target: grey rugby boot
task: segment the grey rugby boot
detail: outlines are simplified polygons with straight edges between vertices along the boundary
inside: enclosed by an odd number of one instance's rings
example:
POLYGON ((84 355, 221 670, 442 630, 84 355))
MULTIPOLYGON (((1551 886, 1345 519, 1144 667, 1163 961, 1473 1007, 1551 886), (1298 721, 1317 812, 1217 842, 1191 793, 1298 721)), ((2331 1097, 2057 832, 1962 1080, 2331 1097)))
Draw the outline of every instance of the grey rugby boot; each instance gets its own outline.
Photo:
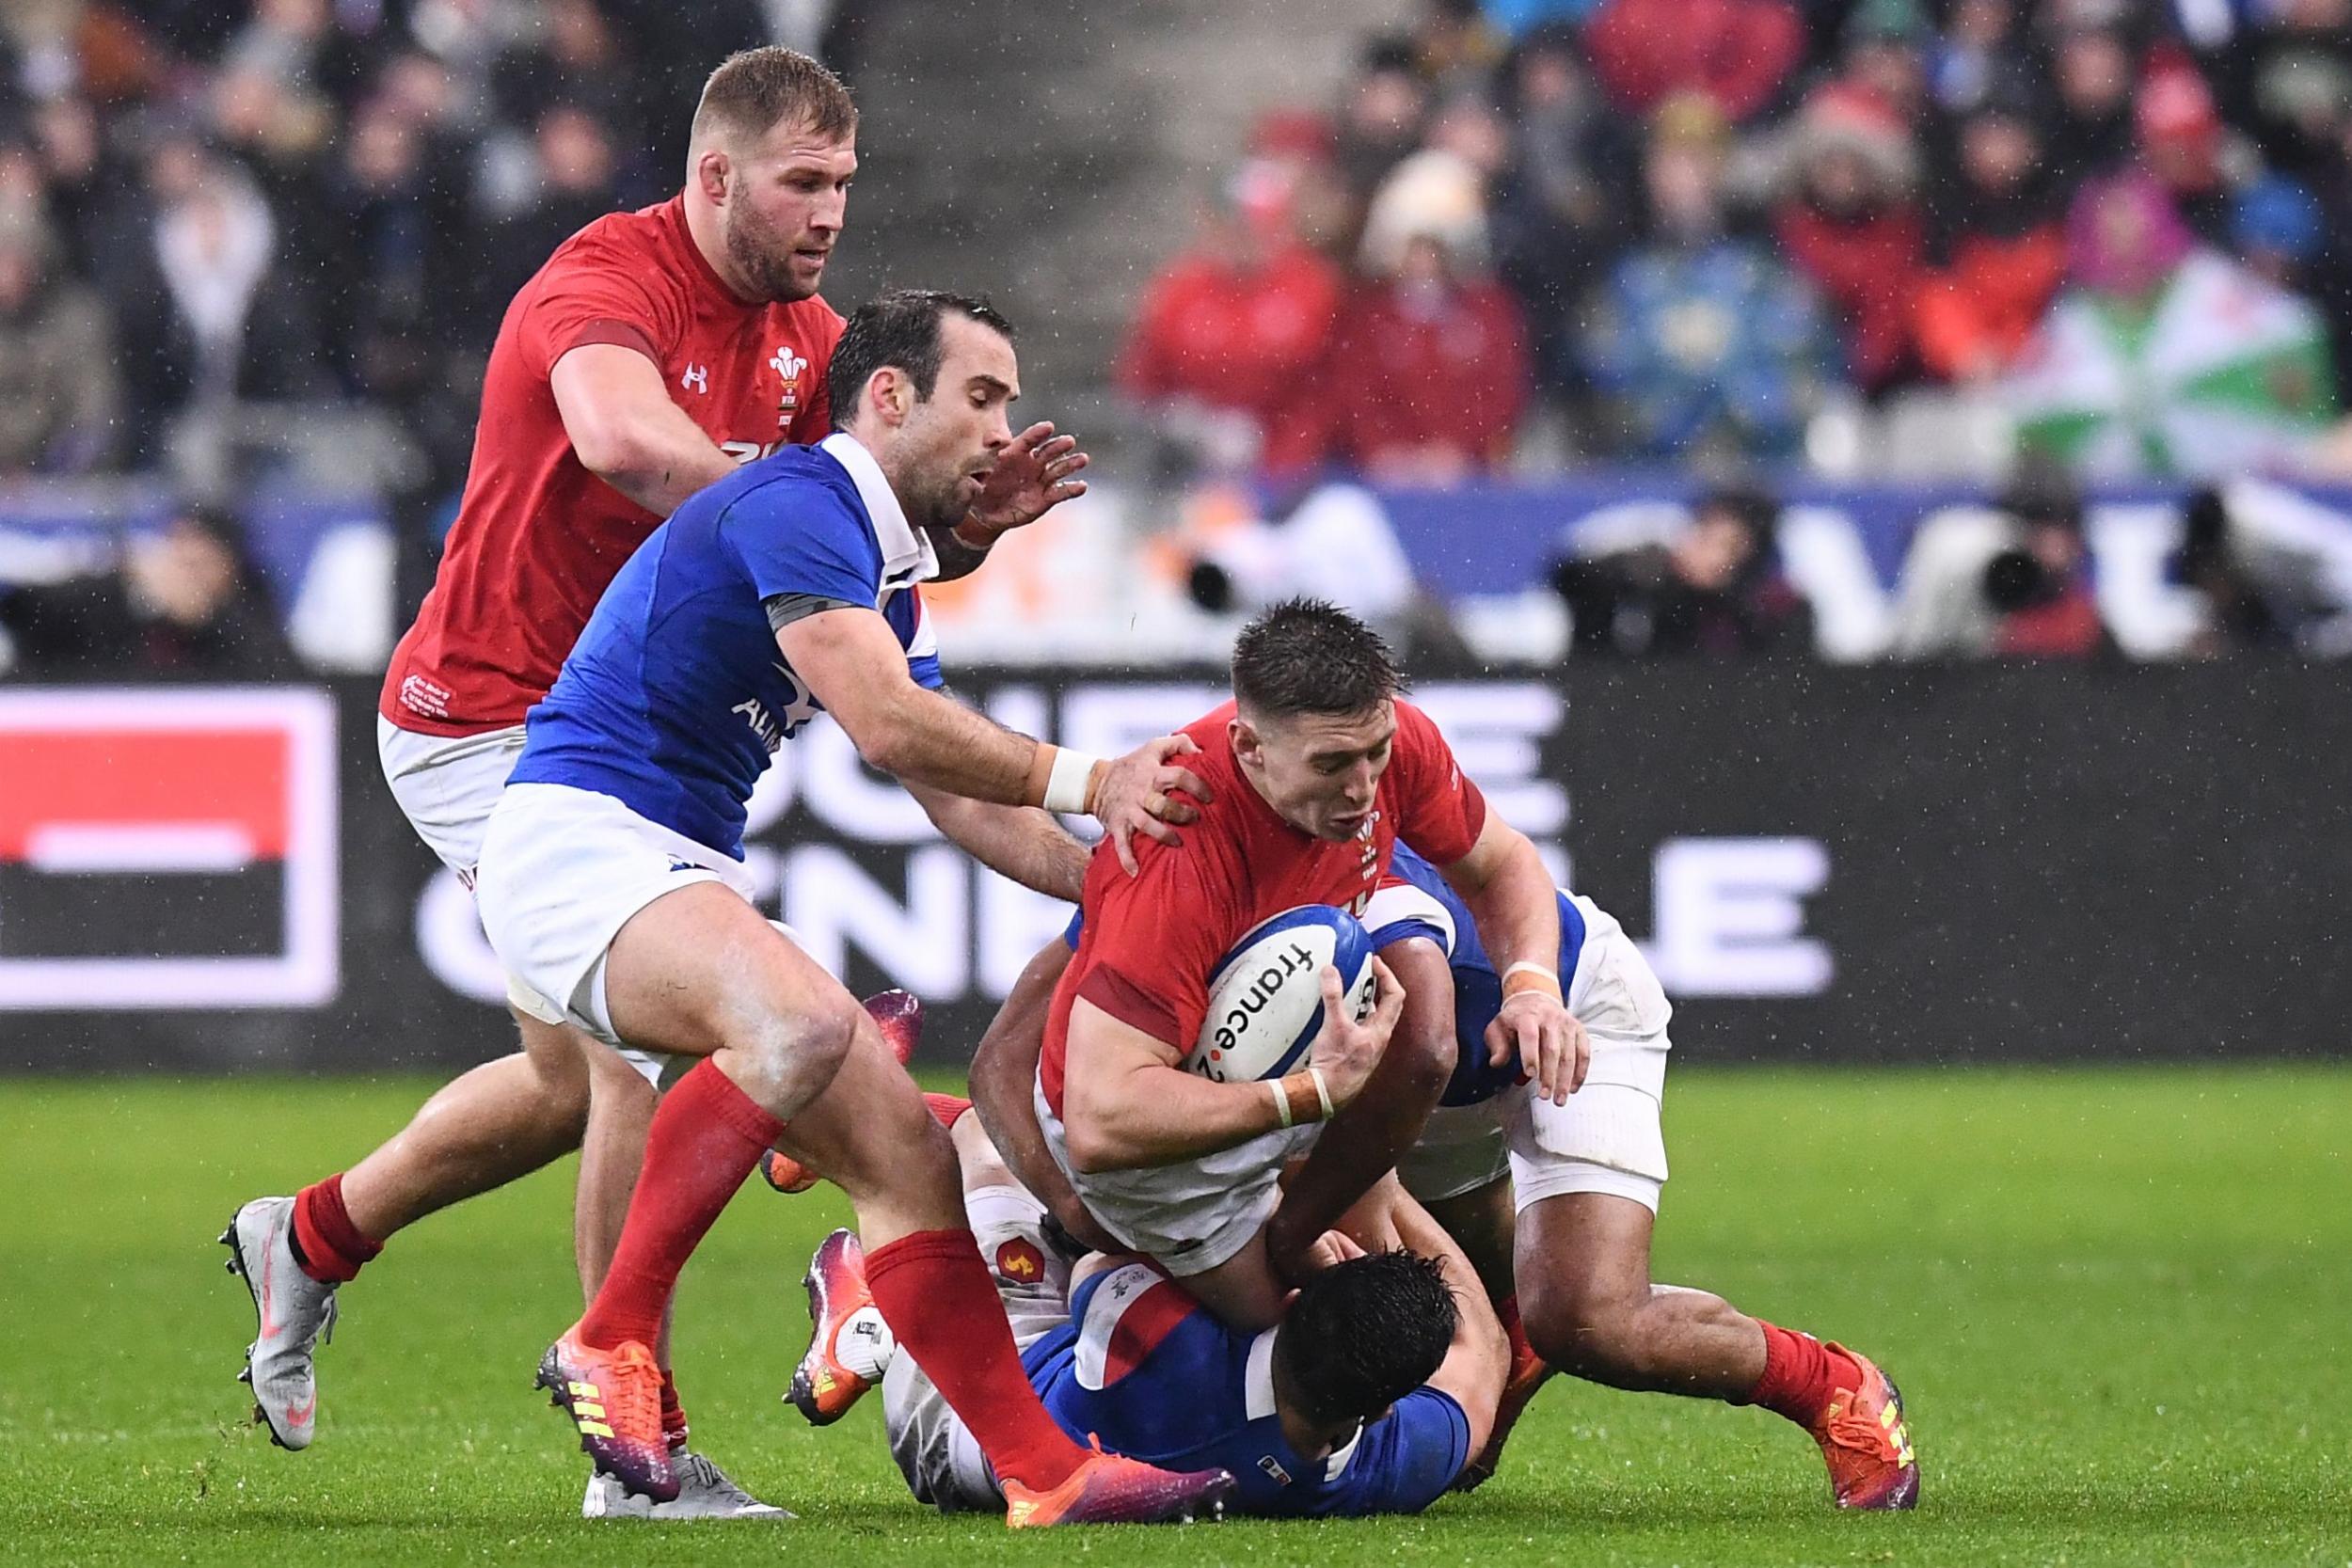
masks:
POLYGON ((291 1243, 294 1198, 275 1196, 256 1199, 240 1208, 218 1240, 231 1249, 227 1268, 246 1281, 257 1313, 257 1332, 238 1379, 250 1385, 255 1401, 254 1420, 267 1426, 274 1443, 292 1451, 305 1449, 313 1439, 317 1403, 313 1358, 317 1344, 330 1338, 336 1317, 335 1285, 313 1280, 295 1261, 291 1243))
POLYGON ((749 1519, 790 1520, 796 1516, 787 1511, 757 1499, 735 1482, 709 1459, 690 1451, 673 1450, 673 1467, 681 1490, 673 1501, 657 1503, 644 1495, 628 1491, 617 1478, 592 1472, 582 1502, 582 1518, 633 1518, 656 1520, 749 1519))

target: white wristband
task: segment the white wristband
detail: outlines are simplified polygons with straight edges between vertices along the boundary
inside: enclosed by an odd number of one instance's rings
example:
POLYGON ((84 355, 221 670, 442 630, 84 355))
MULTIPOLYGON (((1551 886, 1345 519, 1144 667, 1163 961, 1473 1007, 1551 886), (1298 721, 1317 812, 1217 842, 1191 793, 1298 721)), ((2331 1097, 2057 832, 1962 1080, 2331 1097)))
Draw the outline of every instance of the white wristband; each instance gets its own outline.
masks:
POLYGON ((1288 1129, 1295 1125, 1287 1095, 1279 1080, 1263 1080, 1270 1093, 1277 1110, 1279 1128, 1288 1129))
POLYGON ((1087 810, 1088 786, 1098 758, 1068 748, 1057 748, 1049 773, 1041 804, 1046 811, 1058 815, 1082 814, 1087 810))
POLYGON ((1560 978, 1554 969, 1533 961, 1521 960, 1508 965, 1501 978, 1507 981, 1513 974, 1524 972, 1540 975, 1550 980, 1557 986, 1560 978))
POLYGON ((1310 1067, 1309 1071, 1317 1094, 1321 1110, 1320 1119, 1328 1122, 1335 1114, 1334 1107, 1324 1070, 1318 1067, 1310 1067))

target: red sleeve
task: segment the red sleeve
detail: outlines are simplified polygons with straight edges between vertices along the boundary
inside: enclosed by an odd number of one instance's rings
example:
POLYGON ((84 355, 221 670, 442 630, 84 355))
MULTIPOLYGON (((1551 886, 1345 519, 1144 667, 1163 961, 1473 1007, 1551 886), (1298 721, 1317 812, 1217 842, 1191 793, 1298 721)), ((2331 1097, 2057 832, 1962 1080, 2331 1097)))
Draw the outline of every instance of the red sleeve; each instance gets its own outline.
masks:
POLYGON ((628 254, 611 245, 586 240, 573 242, 548 265, 517 317, 518 343, 532 372, 544 380, 563 355, 586 344, 610 343, 636 350, 660 365, 681 339, 686 322, 674 286, 669 286, 650 259, 628 254))
POLYGON ((1395 704, 1398 727, 1390 771, 1395 781, 1399 837, 1437 867, 1447 867, 1462 860, 1474 845, 1486 820, 1486 805, 1476 784, 1463 773, 1441 733, 1428 716, 1402 699, 1395 704))
POLYGON ((1130 879, 1107 848, 1099 850, 1090 868, 1085 901, 1089 954, 1075 993, 1122 1022, 1188 1055, 1206 1012, 1209 976, 1224 955, 1234 900, 1216 873, 1216 858, 1199 834, 1193 843, 1171 849, 1137 839, 1141 874, 1130 879))

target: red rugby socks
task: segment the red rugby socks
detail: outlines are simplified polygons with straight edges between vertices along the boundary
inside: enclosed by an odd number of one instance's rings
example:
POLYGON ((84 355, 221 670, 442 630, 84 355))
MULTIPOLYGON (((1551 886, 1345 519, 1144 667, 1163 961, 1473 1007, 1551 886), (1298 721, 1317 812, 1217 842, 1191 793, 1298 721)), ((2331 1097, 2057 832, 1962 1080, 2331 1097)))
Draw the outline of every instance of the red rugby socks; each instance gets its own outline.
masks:
POLYGON ((589 1347, 610 1350, 631 1339, 652 1346, 682 1266, 785 1124, 761 1108, 707 1059, 690 1070, 663 1098, 649 1129, 644 1160, 610 1272, 580 1324, 579 1338, 589 1347))
POLYGON ((306 1275, 321 1283, 342 1283, 354 1278, 363 1265, 380 1254, 382 1245, 360 1232, 351 1219, 341 1193, 344 1174, 340 1172, 299 1191, 294 1201, 292 1243, 295 1259, 306 1275))
POLYGON ((678 1396, 673 1373, 667 1369, 663 1369, 660 1389, 660 1415, 665 1444, 674 1450, 686 1449, 689 1442, 689 1424, 678 1396))
POLYGON ((1766 1342, 1766 1369, 1744 1402, 1769 1409, 1809 1429, 1830 1402, 1837 1386, 1858 1387, 1863 1381, 1860 1369, 1847 1356, 1807 1334, 1787 1330, 1758 1319, 1766 1342))
POLYGON ((866 1277, 876 1305, 898 1341, 933 1382, 973 1434, 998 1475, 1034 1490, 1049 1490, 1064 1481, 1088 1457, 1047 1415, 1022 1366, 999 1296, 970 1229, 916 1231, 866 1254, 866 1277))
POLYGON ((972 1109, 973 1102, 969 1099, 946 1094, 926 1092, 923 1097, 934 1119, 944 1128, 952 1130, 955 1123, 966 1112, 972 1109))

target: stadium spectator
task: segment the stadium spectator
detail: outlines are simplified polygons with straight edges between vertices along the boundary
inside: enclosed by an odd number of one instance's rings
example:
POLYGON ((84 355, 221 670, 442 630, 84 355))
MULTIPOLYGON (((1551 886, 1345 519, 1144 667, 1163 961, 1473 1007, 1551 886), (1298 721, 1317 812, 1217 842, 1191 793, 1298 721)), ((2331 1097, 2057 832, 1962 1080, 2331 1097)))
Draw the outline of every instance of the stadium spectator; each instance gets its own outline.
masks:
POLYGON ((124 679, 180 677, 212 681, 263 682, 287 678, 297 672, 265 587, 245 549, 238 524, 227 514, 201 505, 179 508, 159 533, 134 537, 105 572, 0 594, 0 622, 15 650, 19 673, 32 679, 72 675, 124 679))
POLYGON ((1606 0, 1590 24, 1585 39, 1597 75, 1622 107, 1647 114, 1679 92, 1695 91, 1706 95, 1733 121, 1746 121, 1771 109, 1804 54, 1805 27, 1795 7, 1785 0, 1606 0))
POLYGON ((1916 175, 1915 153, 1903 120, 1873 89, 1838 82, 1819 89, 1807 102, 1796 124, 1787 193, 1774 215, 1774 230, 1782 250, 1817 289, 1843 327, 1850 376, 1867 395, 1877 395, 1912 377, 1915 366, 1911 318, 1924 258, 1925 224, 1911 196, 1916 175))
POLYGON ((2030 103, 2021 83, 1989 87, 1958 125, 1955 175, 1929 206, 1929 269, 1919 283, 1915 323, 1919 357, 1930 373, 1947 381, 1980 382, 2005 372, 2037 327, 2065 274, 2065 245, 2061 201, 2048 181, 2030 103))
POLYGON ((1933 103, 1947 113, 1964 115, 1979 109, 2005 77, 2014 76, 2023 60, 2023 8, 2019 0, 1953 0, 1941 34, 1930 55, 1927 85, 1933 103))
POLYGON ((1157 434, 1187 453, 1191 465, 1233 471, 1262 461, 1278 470, 1301 467, 1315 454, 1296 448, 1300 426, 1281 419, 1326 352, 1344 283, 1337 269, 1295 239, 1288 225, 1293 176, 1273 160, 1255 159, 1236 170, 1202 214, 1199 240, 1149 284, 1117 372, 1120 389, 1143 405, 1157 434))
POLYGON ((1327 456, 1380 483, 1428 485, 1456 483, 1498 469, 1507 461, 1532 389, 1523 322, 1510 294, 1442 232, 1411 235, 1391 265, 1360 286, 1340 311, 1329 354, 1300 405, 1327 456))
POLYGON ((1431 105, 1429 87, 1420 73, 1413 41, 1386 36, 1370 41, 1354 75, 1343 89, 1334 150, 1335 164, 1359 214, 1392 168, 1418 149, 1431 105))
POLYGON ((2254 174, 2252 149, 2226 133, 2212 94, 2200 75, 2184 63, 2169 63, 2151 71, 2141 81, 2135 101, 2134 119, 2140 160, 2164 187, 2177 212, 2201 242, 2219 248, 2230 244, 2231 214, 2237 190, 2254 174))
POLYGON ((1843 58, 1839 78, 1877 97, 1905 128, 1915 125, 1926 113, 1930 100, 1929 49, 1934 38, 1919 0, 1863 0, 1853 8, 1842 32, 1843 58))
POLYGON ((165 137, 149 154, 146 183, 154 213, 139 253, 132 258, 135 293, 118 315, 118 334, 134 407, 133 429, 151 457, 167 421, 192 407, 217 409, 241 397, 290 395, 311 385, 312 346, 294 291, 266 288, 278 247, 278 227, 259 188, 237 166, 184 133, 165 137))
POLYGON ((2221 492, 2202 487, 2192 494, 2184 509, 2183 542, 2167 562, 2167 578, 2198 596, 2201 622, 2187 647, 2191 657, 2208 658, 2245 653, 2279 653, 2296 648, 2295 626, 2305 610, 2249 567, 2221 492))
POLYGON ((61 272, 52 237, 28 216, 0 217, 0 478, 31 472, 78 473, 96 466, 108 450, 120 399, 104 308, 93 291, 61 272))
POLYGON ((2142 172, 2092 182, 2076 197, 2069 215, 2069 282, 2003 392, 2026 450, 2054 455, 2088 476, 2111 477, 2146 473, 2213 477, 2297 462, 2335 407, 2324 327, 2310 305, 2218 253, 2199 246, 2153 177, 2142 172))
POLYGON ((2325 238, 2325 215, 2316 198, 2299 182, 2283 175, 2270 173, 2237 192, 2229 214, 2229 248, 2251 271, 2283 291, 2306 293, 2325 238))
POLYGON ((1814 299, 1803 282, 1759 245, 1728 236, 1723 186, 1726 132, 1721 111, 1702 95, 1687 95, 1665 103, 1654 119, 1644 164, 1651 227, 1649 237, 1618 262, 1596 305, 1586 363, 1597 388, 1610 399, 1629 451, 1652 460, 1725 453, 1738 456, 1785 456, 1794 451, 1819 397, 1830 351, 1814 299))
POLYGON ((1424 147, 1394 166, 1375 193, 1366 212, 1359 250, 1359 272, 1373 278, 1393 275, 1402 263, 1406 246, 1415 239, 1434 236, 1449 254, 1470 265, 1485 266, 1492 257, 1487 208, 1489 188, 1509 157, 1508 131, 1493 109, 1478 99, 1462 99, 1447 105, 1432 119, 1424 147))
POLYGON ((1518 298, 1527 315, 1537 378, 1547 390, 1573 404, 1582 403, 1588 390, 1579 344, 1582 303, 1632 233, 1637 199, 1638 135, 1602 101, 1573 34, 1550 27, 1524 39, 1512 59, 1505 89, 1513 129, 1509 159, 1494 186, 1488 221, 1500 277, 1518 298))
POLYGON ((1550 579, 1570 611, 1572 651, 1576 656, 1638 658, 1729 657, 1804 653, 1811 645, 1809 610, 1780 573, 1773 548, 1780 507, 1774 497, 1748 485, 1727 485, 1706 492, 1693 505, 1687 526, 1665 543, 1645 544, 1594 557, 1569 557, 1555 563, 1550 579))
POLYGON ((2015 542, 1994 554, 1984 569, 1980 590, 1992 621, 1988 652, 1997 657, 2034 659, 2084 659, 2112 651, 2114 645, 2100 617, 2091 586, 2089 558, 2084 540, 2083 502, 2078 489, 2042 471, 2033 469, 2010 490, 2001 504, 2016 531, 2015 542))
POLYGON ((2106 173, 2127 159, 2132 150, 2134 62, 2125 38, 2094 10, 2088 21, 2073 19, 2061 7, 2054 43, 2046 132, 2042 139, 2052 172, 2062 186, 2071 189, 2090 175, 2106 173))
MULTIPOLYGON (((548 0, 543 8, 542 28, 530 45, 511 48, 500 57, 493 73, 494 92, 503 119, 515 124, 544 128, 551 112, 567 108, 580 113, 607 140, 609 160, 632 197, 653 199, 661 181, 651 177, 657 172, 641 166, 618 167, 618 158, 640 164, 634 152, 644 141, 636 90, 614 24, 595 0, 548 0)), ((517 246, 532 256, 542 251, 517 246)))

